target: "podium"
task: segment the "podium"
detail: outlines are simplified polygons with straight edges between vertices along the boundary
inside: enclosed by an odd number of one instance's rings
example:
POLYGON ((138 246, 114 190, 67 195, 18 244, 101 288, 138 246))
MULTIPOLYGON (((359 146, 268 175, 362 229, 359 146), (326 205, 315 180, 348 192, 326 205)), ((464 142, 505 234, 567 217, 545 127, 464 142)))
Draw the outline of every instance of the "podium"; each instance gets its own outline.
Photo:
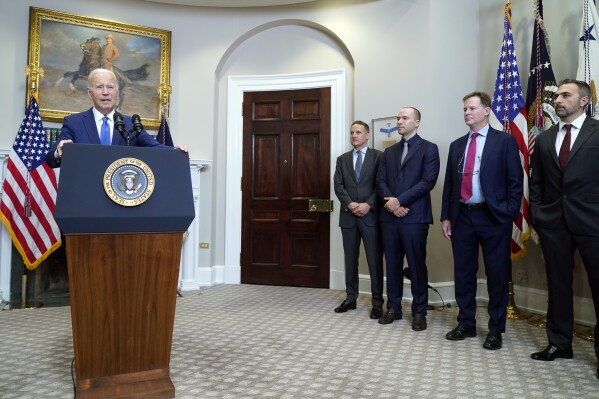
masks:
POLYGON ((188 155, 178 150, 132 147, 71 144, 64 146, 58 190, 55 218, 66 238, 66 245, 75 365, 76 398, 174 398, 176 393, 169 372, 178 279, 183 235, 195 217, 188 155))

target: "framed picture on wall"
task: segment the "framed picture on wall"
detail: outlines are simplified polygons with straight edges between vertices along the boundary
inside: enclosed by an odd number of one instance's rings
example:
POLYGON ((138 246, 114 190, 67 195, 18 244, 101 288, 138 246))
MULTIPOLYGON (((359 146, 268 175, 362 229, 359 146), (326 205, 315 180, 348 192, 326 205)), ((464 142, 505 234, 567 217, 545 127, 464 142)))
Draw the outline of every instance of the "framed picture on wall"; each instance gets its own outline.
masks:
POLYGON ((392 146, 400 140, 399 134, 397 132, 397 119, 396 115, 391 117, 386 117, 374 119, 372 121, 372 131, 371 135, 373 148, 383 151, 388 147, 392 146))
POLYGON ((161 107, 168 103, 170 72, 170 31, 93 18, 31 7, 30 16, 28 58, 28 72, 27 85, 27 104, 31 95, 30 88, 37 87, 40 113, 43 120, 61 122, 65 116, 89 109, 92 105, 87 93, 87 74, 97 67, 111 69, 117 77, 120 89, 117 109, 124 114, 139 114, 146 128, 155 129, 160 125, 161 107))

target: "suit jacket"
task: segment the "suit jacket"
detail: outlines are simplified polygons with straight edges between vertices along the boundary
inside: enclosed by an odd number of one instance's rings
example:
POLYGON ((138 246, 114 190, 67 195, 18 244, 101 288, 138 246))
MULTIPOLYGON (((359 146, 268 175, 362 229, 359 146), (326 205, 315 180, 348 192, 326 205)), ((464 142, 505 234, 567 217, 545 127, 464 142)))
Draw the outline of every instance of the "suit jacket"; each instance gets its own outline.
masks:
MULTIPOLYGON (((403 164, 401 164, 401 156, 403 149, 401 141, 386 149, 381 157, 377 177, 377 189, 381 199, 387 197, 396 197, 401 205, 410 209, 409 213, 400 219, 406 223, 422 223, 433 224, 433 219, 430 192, 434 187, 438 177, 440 166, 439 152, 436 144, 423 139, 418 134, 411 139, 409 149, 403 164)), ((399 219, 390 212, 381 212, 380 220, 385 222, 399 219)))
MULTIPOLYGON (((518 146, 514 137, 508 134, 489 127, 481 158, 479 175, 482 193, 491 212, 500 225, 514 220, 521 208, 523 189, 523 173, 518 146)), ((468 138, 468 133, 451 143, 448 157, 442 199, 441 220, 450 220, 453 227, 455 226, 459 206, 462 174, 458 172, 458 166, 464 154, 468 138)))
POLYGON ((357 217, 352 214, 348 209, 349 203, 354 202, 360 203, 365 202, 369 204, 370 208, 370 212, 361 219, 369 226, 376 225, 377 216, 379 212, 380 201, 378 199, 376 191, 375 180, 381 153, 379 150, 369 148, 366 153, 364 158, 359 181, 355 180, 353 160, 353 150, 340 155, 337 159, 334 177, 334 190, 341 204, 341 208, 339 222, 339 226, 343 228, 349 228, 355 225, 357 217))
POLYGON ((531 163, 532 170, 530 185, 530 207, 534 226, 551 229, 556 226, 563 217, 569 229, 575 234, 593 236, 599 236, 599 121, 587 116, 572 147, 568 163, 562 175, 555 146, 558 129, 557 125, 541 133, 536 140, 536 144, 531 163))
MULTIPOLYGON (((54 154, 58 143, 62 140, 71 139, 74 143, 91 144, 101 144, 92 108, 88 109, 90 110, 65 117, 61 131, 61 133, 56 142, 48 152, 45 157, 45 161, 50 167, 55 168, 60 166, 60 160, 54 159, 54 154)), ((130 145, 135 146, 160 147, 166 147, 158 142, 144 130, 137 137, 131 141, 130 145)), ((125 146, 126 142, 121 136, 119 132, 113 130, 111 145, 118 145, 125 146)), ((126 131, 132 130, 132 121, 130 116, 123 115, 126 131)))

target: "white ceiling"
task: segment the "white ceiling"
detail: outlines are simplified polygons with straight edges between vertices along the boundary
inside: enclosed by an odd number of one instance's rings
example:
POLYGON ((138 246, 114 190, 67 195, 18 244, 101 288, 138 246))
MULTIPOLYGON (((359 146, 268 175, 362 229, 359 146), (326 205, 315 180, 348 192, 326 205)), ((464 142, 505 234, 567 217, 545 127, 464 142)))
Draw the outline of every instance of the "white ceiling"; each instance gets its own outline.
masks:
POLYGON ((261 7, 283 5, 311 2, 316 0, 144 0, 153 2, 194 6, 221 7, 261 7))

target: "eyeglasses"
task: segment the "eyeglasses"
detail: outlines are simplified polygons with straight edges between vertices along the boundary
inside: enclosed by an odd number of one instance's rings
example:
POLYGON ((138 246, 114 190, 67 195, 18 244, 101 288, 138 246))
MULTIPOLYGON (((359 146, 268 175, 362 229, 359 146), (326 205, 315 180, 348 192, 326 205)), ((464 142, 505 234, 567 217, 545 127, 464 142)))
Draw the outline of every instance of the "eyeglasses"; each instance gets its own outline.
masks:
POLYGON ((114 85, 98 85, 93 88, 93 89, 98 92, 102 92, 105 90, 108 92, 112 92, 116 90, 118 86, 114 85))
MULTIPOLYGON (((464 155, 463 153, 458 163, 458 165, 457 170, 458 174, 465 176, 472 176, 478 174, 479 174, 480 170, 476 170, 471 172, 463 172, 463 168, 462 164, 464 159, 464 155)), ((477 156, 478 165, 480 165, 480 156, 477 156)))

